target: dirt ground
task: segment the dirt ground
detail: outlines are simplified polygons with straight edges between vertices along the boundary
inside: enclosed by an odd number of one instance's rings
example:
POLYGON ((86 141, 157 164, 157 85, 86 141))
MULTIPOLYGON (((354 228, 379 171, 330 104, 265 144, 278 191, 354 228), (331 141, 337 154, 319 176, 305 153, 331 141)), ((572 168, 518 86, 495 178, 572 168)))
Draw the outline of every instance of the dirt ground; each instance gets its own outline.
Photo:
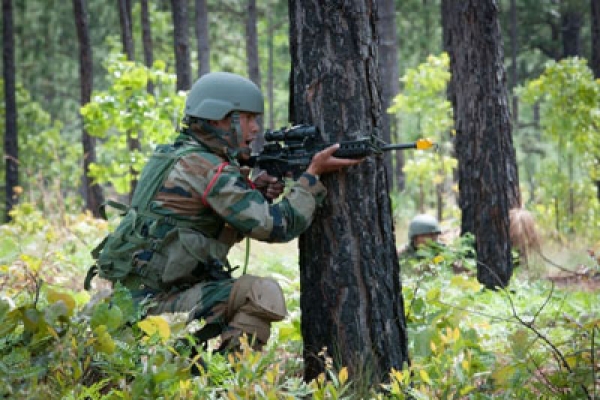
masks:
POLYGON ((557 274, 550 275, 546 278, 554 283, 557 287, 564 288, 569 288, 593 292, 600 290, 600 272, 584 266, 580 266, 577 270, 571 273, 563 271, 557 274))

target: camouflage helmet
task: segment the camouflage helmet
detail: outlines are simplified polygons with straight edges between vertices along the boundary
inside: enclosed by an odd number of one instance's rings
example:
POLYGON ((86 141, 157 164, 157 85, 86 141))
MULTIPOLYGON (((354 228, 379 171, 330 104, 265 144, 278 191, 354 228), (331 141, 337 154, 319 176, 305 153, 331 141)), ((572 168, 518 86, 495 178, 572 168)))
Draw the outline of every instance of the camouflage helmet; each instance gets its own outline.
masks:
POLYGON ((408 235, 409 241, 412 241, 415 236, 428 234, 441 233, 440 226, 438 220, 434 217, 430 215, 424 214, 419 214, 414 217, 411 221, 409 226, 408 235))
POLYGON ((212 72, 204 75, 195 82, 190 91, 187 97, 185 107, 185 114, 191 116, 203 119, 217 121, 222 119, 228 115, 231 111, 241 111, 262 114, 264 110, 264 102, 262 94, 258 86, 248 79, 236 74, 224 72, 212 72))

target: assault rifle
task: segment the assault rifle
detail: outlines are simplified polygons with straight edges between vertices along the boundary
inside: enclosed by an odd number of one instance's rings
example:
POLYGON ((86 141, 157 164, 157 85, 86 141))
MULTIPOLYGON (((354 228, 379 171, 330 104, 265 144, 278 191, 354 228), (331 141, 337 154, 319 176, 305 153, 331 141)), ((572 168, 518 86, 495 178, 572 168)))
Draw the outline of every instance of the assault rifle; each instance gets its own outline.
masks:
MULTIPOLYGON (((260 153, 251 155, 246 164, 251 167, 257 167, 264 170, 270 175, 276 177, 280 180, 291 174, 295 180, 307 169, 314 155, 318 152, 328 147, 334 143, 324 143, 317 127, 309 125, 298 125, 289 128, 285 128, 275 131, 267 131, 264 135, 266 143, 260 153)), ((339 149, 332 155, 336 157, 358 159, 392 150, 417 149, 421 150, 428 149, 436 145, 428 139, 420 139, 415 142, 398 144, 385 144, 374 136, 370 136, 350 141, 341 141, 339 149)))

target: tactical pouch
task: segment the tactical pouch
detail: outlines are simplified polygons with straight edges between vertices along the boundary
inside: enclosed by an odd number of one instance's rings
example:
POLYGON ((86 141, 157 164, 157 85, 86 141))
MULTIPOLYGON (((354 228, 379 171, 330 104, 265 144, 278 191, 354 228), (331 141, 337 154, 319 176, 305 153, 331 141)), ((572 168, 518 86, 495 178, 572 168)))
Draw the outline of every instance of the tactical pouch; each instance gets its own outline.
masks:
POLYGON ((168 233, 155 251, 152 257, 148 262, 138 273, 143 277, 160 277, 160 288, 167 289, 182 283, 193 284, 209 278, 211 274, 212 260, 225 260, 227 254, 228 246, 213 239, 208 238, 197 231, 187 228, 177 228, 168 233))

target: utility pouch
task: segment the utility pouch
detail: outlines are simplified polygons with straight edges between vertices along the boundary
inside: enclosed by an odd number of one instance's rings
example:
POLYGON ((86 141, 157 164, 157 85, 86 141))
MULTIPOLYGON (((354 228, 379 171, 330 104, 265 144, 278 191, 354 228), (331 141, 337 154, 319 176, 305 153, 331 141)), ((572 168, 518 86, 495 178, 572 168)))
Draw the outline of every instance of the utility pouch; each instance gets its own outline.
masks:
POLYGON ((137 273, 143 277, 157 276, 161 278, 160 287, 166 289, 183 283, 187 285, 210 279, 213 260, 226 260, 228 246, 213 239, 208 238, 199 232, 188 228, 176 228, 167 234, 153 254, 148 263, 137 273))

